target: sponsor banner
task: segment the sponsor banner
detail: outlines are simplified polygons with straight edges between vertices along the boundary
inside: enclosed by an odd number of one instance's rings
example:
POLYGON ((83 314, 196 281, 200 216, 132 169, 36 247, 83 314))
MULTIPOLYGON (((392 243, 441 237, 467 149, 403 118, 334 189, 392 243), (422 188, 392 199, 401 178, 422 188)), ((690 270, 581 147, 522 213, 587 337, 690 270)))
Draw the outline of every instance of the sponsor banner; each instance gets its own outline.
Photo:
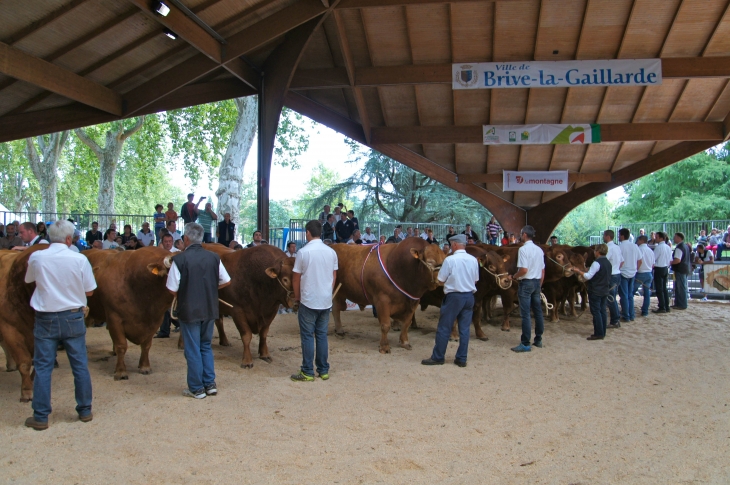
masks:
POLYGON ((503 191, 550 191, 567 192, 569 179, 567 171, 503 171, 503 191))
POLYGON ((522 145, 527 144, 583 144, 600 143, 601 139, 600 126, 595 124, 536 124, 532 125, 483 125, 483 143, 487 145, 508 144, 522 145))
POLYGON ((704 284, 702 290, 703 293, 716 294, 723 294, 730 295, 730 265, 724 264, 717 264, 713 263, 704 265, 704 284))
POLYGON ((608 60, 503 62, 460 64, 452 64, 452 89, 480 89, 513 88, 616 86, 653 86, 662 84, 661 59, 616 59, 608 60))

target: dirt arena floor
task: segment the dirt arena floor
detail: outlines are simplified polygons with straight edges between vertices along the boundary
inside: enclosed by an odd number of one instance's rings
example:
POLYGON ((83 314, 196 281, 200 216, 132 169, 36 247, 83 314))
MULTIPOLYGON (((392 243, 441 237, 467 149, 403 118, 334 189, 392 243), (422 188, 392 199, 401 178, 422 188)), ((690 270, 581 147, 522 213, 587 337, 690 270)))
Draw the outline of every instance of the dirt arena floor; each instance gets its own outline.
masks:
MULTIPOLYGON (((174 339, 155 340, 151 353, 153 373, 145 377, 134 372, 140 349, 132 346, 126 360, 131 372, 129 381, 113 382, 114 358, 109 357, 110 339, 105 328, 89 328, 88 344, 94 391, 94 421, 84 425, 75 418, 72 377, 65 354, 58 356, 62 367, 54 373, 51 427, 42 433, 22 426, 31 413, 30 404, 19 404, 19 374, 0 372, 0 434, 0 483, 90 484, 95 483, 277 483, 396 483, 483 484, 496 483, 605 484, 730 483, 730 305, 692 301, 688 311, 641 319, 612 331, 604 342, 586 342, 592 328, 588 311, 578 319, 547 325, 544 348, 518 355, 508 349, 519 342, 519 319, 514 317, 512 332, 501 332, 497 325, 488 325, 489 342, 471 340, 468 366, 421 367, 420 360, 430 355, 439 310, 416 313, 423 328, 411 331, 412 352, 395 347, 391 356, 377 353, 378 327, 369 312, 345 314, 346 338, 330 337, 331 380, 296 384, 287 377, 299 368, 300 352, 296 315, 278 315, 269 338, 273 364, 257 360, 252 370, 240 369, 241 344, 231 320, 225 322, 233 347, 214 347, 219 395, 200 401, 182 397, 186 362, 174 339)), ((451 343, 446 358, 452 360, 457 344, 451 343)))

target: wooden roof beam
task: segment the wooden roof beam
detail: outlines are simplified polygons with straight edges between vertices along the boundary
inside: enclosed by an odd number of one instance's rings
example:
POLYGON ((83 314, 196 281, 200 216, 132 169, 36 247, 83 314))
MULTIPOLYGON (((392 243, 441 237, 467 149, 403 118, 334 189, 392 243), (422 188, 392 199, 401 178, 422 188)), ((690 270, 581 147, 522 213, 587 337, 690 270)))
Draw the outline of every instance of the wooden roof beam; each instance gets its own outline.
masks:
POLYGON ((123 106, 121 95, 104 86, 51 63, 38 58, 0 42, 0 72, 16 79, 24 81, 73 100, 115 115, 121 115, 123 106))
MULTIPOLYGON (((678 122, 674 123, 629 123, 601 124, 601 141, 606 142, 649 141, 722 141, 725 137, 725 127, 723 122, 678 122)), ((417 126, 415 127, 376 127, 371 130, 372 143, 377 145, 386 144, 421 144, 425 143, 442 144, 453 144, 457 143, 474 144, 483 144, 483 126, 417 126)))
MULTIPOLYGON (((421 65, 408 65, 358 68, 355 72, 355 87, 413 84, 452 84, 452 64, 423 64, 421 65)), ((668 58, 662 59, 662 78, 671 79, 718 78, 730 78, 730 57, 709 57, 707 58, 668 58)), ((346 70, 342 68, 329 68, 325 69, 318 69, 298 70, 295 76, 290 89, 323 89, 348 87, 346 80, 346 70)))

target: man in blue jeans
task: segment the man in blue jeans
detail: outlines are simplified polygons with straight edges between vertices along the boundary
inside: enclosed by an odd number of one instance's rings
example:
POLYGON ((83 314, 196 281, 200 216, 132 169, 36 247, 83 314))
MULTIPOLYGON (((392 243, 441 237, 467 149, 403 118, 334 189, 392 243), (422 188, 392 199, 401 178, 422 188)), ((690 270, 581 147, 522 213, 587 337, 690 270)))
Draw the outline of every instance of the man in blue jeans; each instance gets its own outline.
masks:
POLYGON ((610 317, 610 321, 606 328, 620 328, 620 315, 617 296, 621 281, 621 267, 623 264, 623 257, 620 248, 614 243, 615 234, 613 230, 606 230, 603 235, 603 239, 608 249, 607 258, 611 264, 612 268, 611 278, 609 290, 609 294, 607 298, 610 317))
POLYGON ((630 232, 626 227, 619 230, 619 238, 620 242, 619 247, 624 261, 620 268, 621 272, 621 277, 619 289, 621 308, 621 322, 628 322, 635 320, 634 298, 635 290, 635 279, 638 269, 642 265, 641 254, 637 245, 631 241, 631 236, 630 232))
POLYGON ((51 377, 59 343, 64 345, 74 377, 76 408, 80 421, 89 423, 92 419, 92 388, 88 365, 85 338, 86 332, 83 309, 87 302, 86 297, 91 296, 97 285, 88 258, 70 250, 74 233, 74 225, 67 221, 57 221, 47 227, 51 246, 44 246, 45 250, 36 250, 29 258, 25 281, 36 285, 29 305, 35 310, 34 343, 34 364, 35 374, 32 405, 35 414, 26 420, 25 425, 37 430, 48 429, 48 417, 51 412, 51 377))
POLYGON ((545 273, 544 254, 543 250, 534 244, 535 231, 533 227, 528 225, 521 229, 521 240, 525 243, 518 251, 517 273, 511 277, 519 281, 518 294, 522 327, 521 344, 511 349, 518 353, 531 351, 530 340, 532 331, 530 310, 534 311, 535 321, 535 333, 534 346, 543 348, 542 336, 544 331, 544 323, 541 302, 541 287, 544 280, 545 273))
POLYGON ((294 382, 310 382, 315 380, 313 362, 316 366, 318 375, 323 381, 329 379, 328 347, 327 334, 333 290, 338 266, 337 254, 321 240, 322 224, 317 220, 310 220, 305 227, 306 245, 297 251, 293 274, 293 289, 295 298, 299 303, 298 317, 302 350, 302 364, 299 372, 290 376, 294 382))
POLYGON ((187 363, 187 387, 183 392, 183 396, 199 399, 217 395, 217 386, 215 382, 214 359, 211 347, 214 323, 219 316, 218 290, 229 285, 231 280, 218 255, 203 248, 201 244, 203 240, 204 230, 202 226, 196 223, 188 223, 185 227, 183 239, 186 250, 174 256, 169 272, 166 286, 171 293, 177 297, 177 310, 184 346, 184 353, 187 363))
POLYGON ((654 252, 648 246, 648 239, 646 235, 640 235, 637 239, 637 243, 641 256, 641 263, 635 276, 636 286, 641 286, 643 299, 640 316, 645 317, 649 316, 650 302, 651 297, 652 273, 655 262, 655 257, 654 252))
POLYGON ((438 282, 444 285, 445 296, 440 309, 440 316, 437 329, 434 349, 430 358, 422 361, 422 365, 442 365, 445 360, 445 353, 455 318, 458 322, 460 341, 454 360, 454 364, 460 367, 467 367, 467 354, 474 303, 475 284, 479 279, 479 264, 476 258, 465 252, 466 240, 466 235, 456 235, 451 238, 450 243, 455 252, 445 259, 438 275, 438 282))
POLYGON ((685 237, 683 233, 679 232, 674 234, 675 249, 673 253, 673 258, 671 262, 671 267, 675 275, 674 288, 674 292, 675 304, 670 307, 677 310, 686 310, 688 306, 688 291, 687 280, 688 276, 691 272, 690 248, 685 242, 685 237))

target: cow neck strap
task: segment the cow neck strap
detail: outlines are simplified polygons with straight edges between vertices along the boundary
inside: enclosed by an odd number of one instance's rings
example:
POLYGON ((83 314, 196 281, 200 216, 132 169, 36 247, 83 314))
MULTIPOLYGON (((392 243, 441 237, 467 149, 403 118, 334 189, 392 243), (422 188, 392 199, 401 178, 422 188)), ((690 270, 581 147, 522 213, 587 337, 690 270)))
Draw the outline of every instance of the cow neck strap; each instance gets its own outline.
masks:
POLYGON ((380 250, 380 246, 377 246, 377 253, 379 262, 382 269, 386 276, 389 280, 401 293, 407 297, 412 300, 419 300, 419 297, 415 297, 411 295, 401 288, 393 279, 390 275, 382 259, 380 250))
POLYGON ((510 279, 510 282, 508 286, 503 286, 500 279, 501 277, 510 274, 508 273, 497 274, 491 271, 484 265, 480 263, 480 267, 495 278, 496 282, 501 289, 508 289, 512 286, 512 282, 510 279))
POLYGON ((372 246, 372 247, 368 253, 361 269, 361 286, 367 303, 371 303, 367 294, 366 289, 364 283, 364 270, 367 262, 369 258, 373 251, 379 248, 379 244, 377 244, 372 246))
POLYGON ((550 257, 546 257, 551 261, 553 262, 557 265, 560 266, 563 270, 571 264, 570 262, 566 263, 565 265, 561 265, 561 264, 550 257))

